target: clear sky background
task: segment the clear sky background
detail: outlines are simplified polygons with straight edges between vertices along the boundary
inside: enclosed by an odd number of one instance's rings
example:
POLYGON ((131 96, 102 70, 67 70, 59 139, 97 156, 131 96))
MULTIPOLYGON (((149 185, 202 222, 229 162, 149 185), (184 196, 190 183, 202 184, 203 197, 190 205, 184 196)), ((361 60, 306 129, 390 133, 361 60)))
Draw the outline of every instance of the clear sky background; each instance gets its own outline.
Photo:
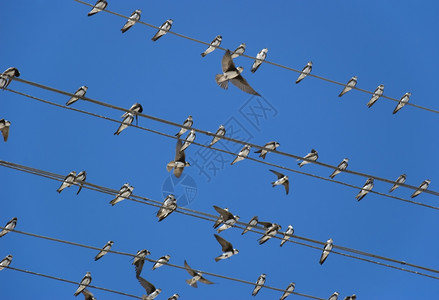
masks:
MULTIPOLYGON (((120 30, 126 20, 103 12, 87 18, 90 8, 73 1, 1 1, 0 6, 2 29, 0 70, 13 66, 20 70, 22 78, 72 92, 82 85, 89 86, 87 96, 127 108, 137 101, 143 105, 145 113, 182 123, 191 114, 194 119, 194 127, 215 132, 219 125, 232 119, 241 123, 252 137, 250 142, 262 145, 274 139, 281 144, 280 150, 303 156, 313 148, 319 151, 319 161, 336 165, 347 156, 350 160, 349 168, 394 180, 402 173, 407 173, 407 183, 418 186, 424 179, 431 179, 430 189, 438 190, 437 114, 407 106, 392 116, 396 102, 381 98, 370 110, 366 106, 370 95, 353 90, 339 99, 340 86, 309 77, 295 85, 298 74, 264 63, 255 74, 249 72, 252 61, 241 56, 235 63, 244 67, 244 77, 271 104, 271 112, 256 127, 242 113, 254 99, 233 86, 225 92, 214 81, 215 74, 220 73, 223 51, 217 50, 202 59, 205 46, 168 34, 153 44, 154 29, 138 24, 123 35, 120 30)), ((222 46, 234 50, 242 41, 247 44, 247 54, 253 56, 263 48, 269 48, 268 59, 300 70, 311 59, 314 73, 345 83, 354 75, 358 76, 358 87, 373 91, 380 84, 385 84, 385 94, 397 98, 410 90, 412 103, 439 109, 437 90, 439 7, 438 1, 284 1, 273 3, 265 1, 109 1, 108 9, 127 15, 142 8, 142 21, 158 25, 172 17, 174 31, 209 42, 218 34, 223 36, 222 46)), ((221 253, 211 223, 175 213, 159 224, 153 207, 124 200, 113 207, 108 203, 113 197, 84 189, 77 197, 75 187, 57 194, 58 182, 7 169, 0 168, 2 196, 0 225, 18 216, 17 229, 100 247, 110 240, 115 242, 113 250, 134 253, 143 247, 151 251, 151 259, 170 253, 172 263, 182 265, 185 258, 195 268, 255 282, 261 273, 267 273, 267 285, 284 289, 293 280, 296 284, 296 291, 324 298, 339 290, 342 297, 356 293, 359 299, 405 299, 434 298, 439 292, 439 285, 435 280, 331 254, 323 265, 317 263, 322 252, 291 243, 279 248, 279 240, 271 240, 259 247, 256 233, 241 234, 241 230, 229 229, 221 234, 241 252, 228 260, 217 262, 212 259, 221 253)), ((271 188, 274 177, 267 166, 246 160, 232 166, 228 164, 209 179, 193 166, 184 170, 196 183, 197 193, 189 208, 215 214, 212 205, 228 208, 245 222, 257 214, 260 220, 293 225, 297 234, 323 241, 332 237, 337 244, 437 269, 439 212, 371 194, 358 203, 355 198, 358 190, 296 174, 290 173, 290 193, 287 197, 281 187, 271 188)), ((133 185, 135 194, 163 201, 162 185, 170 177, 165 167, 174 156, 175 141, 133 128, 114 136, 117 124, 33 101, 3 90, 0 94, 0 117, 12 121, 8 142, 0 145, 1 159, 61 174, 86 170, 90 182, 115 189, 127 182, 133 185)), ((0 258, 13 253, 12 266, 78 281, 90 270, 95 285, 138 295, 145 293, 137 281, 129 258, 111 253, 95 263, 95 251, 10 233, 0 239, 0 258)), ((179 292, 181 299, 251 299, 252 286, 210 277, 216 284, 195 289, 184 283, 190 276, 183 270, 166 267, 151 271, 147 262, 142 275, 163 290, 160 300, 179 292)), ((72 299, 76 286, 4 269, 0 274, 2 299, 72 299)), ((63 104, 69 98, 12 81, 11 88, 63 104)), ((121 113, 78 100, 76 107, 119 119, 121 113)), ((139 125, 174 134, 177 128, 140 118, 139 125)), ((297 169, 295 160, 269 153, 266 160, 297 169)), ((335 178, 362 187, 366 178, 341 173, 335 178)), ((301 170, 328 177, 332 170, 308 164, 301 170)), ((257 299, 279 299, 280 292, 262 289, 257 299)), ((120 299, 124 297, 93 289, 96 299, 120 299)), ((435 206, 438 202, 433 195, 422 194, 415 199, 435 206)), ((192 145, 186 151, 187 159, 199 159, 198 146, 192 145)), ((375 191, 388 192, 390 184, 375 182, 375 191)), ((400 187, 394 194, 408 199, 412 191, 400 187)), ((197 142, 207 142, 209 138, 198 133, 197 142)))

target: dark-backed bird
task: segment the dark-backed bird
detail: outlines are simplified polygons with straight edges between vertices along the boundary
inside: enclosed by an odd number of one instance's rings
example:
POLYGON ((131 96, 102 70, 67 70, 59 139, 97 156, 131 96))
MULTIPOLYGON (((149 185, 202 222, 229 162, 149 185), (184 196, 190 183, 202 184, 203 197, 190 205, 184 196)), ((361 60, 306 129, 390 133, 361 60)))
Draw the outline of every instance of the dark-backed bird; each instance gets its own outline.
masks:
POLYGON ((91 283, 92 279, 90 272, 87 272, 85 276, 83 278, 79 284, 79 286, 74 294, 74 296, 77 296, 91 283))
POLYGON ((263 244, 277 234, 278 232, 281 228, 281 226, 277 224, 268 222, 257 222, 262 225, 266 228, 264 235, 259 238, 259 245, 261 245, 263 244))
POLYGON ((349 159, 347 158, 345 158, 337 167, 329 177, 332 179, 337 175, 346 169, 348 166, 349 159))
POLYGON ((161 289, 156 289, 154 285, 145 279, 140 276, 137 276, 137 279, 143 288, 145 289, 147 296, 142 296, 142 300, 152 300, 156 298, 161 292, 161 289))
POLYGON ((122 33, 124 33, 133 26, 136 22, 140 20, 141 14, 141 10, 139 9, 133 12, 128 19, 121 30, 122 33))
POLYGON ((301 73, 296 81, 296 85, 297 84, 301 81, 308 75, 309 75, 312 70, 312 61, 309 61, 306 66, 305 66, 301 72, 301 73))
POLYGON ((261 288, 262 288, 265 283, 266 279, 266 274, 261 274, 257 280, 256 284, 252 292, 252 296, 256 296, 261 288))
POLYGON ((159 223, 161 221, 171 214, 177 207, 177 200, 176 200, 174 195, 173 194, 169 194, 164 201, 162 205, 156 215, 158 218, 159 223))
POLYGON ((143 108, 141 104, 139 103, 135 103, 130 107, 129 111, 124 113, 121 117, 122 118, 126 118, 128 114, 128 113, 132 113, 135 116, 136 120, 136 126, 138 123, 138 114, 143 112, 143 108))
POLYGON ((15 77, 19 77, 20 75, 20 73, 17 68, 13 67, 8 67, 0 76, 0 89, 4 89, 8 87, 12 80, 11 79, 15 77))
POLYGON ((250 230, 255 226, 258 224, 258 216, 254 216, 248 223, 246 227, 241 234, 243 235, 244 234, 250 230))
POLYGON ((72 186, 76 177, 76 173, 75 171, 71 171, 65 178, 62 183, 60 187, 58 188, 57 192, 60 193, 66 188, 72 186))
POLYGON ((329 300, 337 300, 339 295, 339 293, 338 292, 334 292, 328 299, 329 300))
POLYGON ((126 117, 124 118, 122 122, 118 128, 116 132, 114 132, 114 135, 118 135, 124 130, 130 126, 131 126, 132 123, 134 119, 134 115, 131 113, 127 113, 126 117))
POLYGON ((154 264, 152 268, 152 270, 154 270, 160 267, 169 262, 171 256, 170 255, 167 255, 160 257, 154 264))
POLYGON ((293 282, 291 283, 290 283, 283 294, 280 298, 280 300, 284 300, 287 297, 292 294, 295 288, 295 283, 293 282))
POLYGON ((327 258, 333 247, 333 242, 332 238, 331 238, 327 240, 323 248, 323 249, 319 263, 322 265, 325 261, 327 258))
POLYGON ((190 166, 189 161, 188 163, 185 159, 185 155, 184 151, 181 151, 182 143, 183 142, 179 139, 178 138, 176 145, 176 152, 174 160, 168 163, 167 166, 167 171, 170 172, 173 168, 173 172, 176 177, 179 178, 182 174, 185 167, 190 166))
POLYGON ((202 57, 204 57, 208 54, 212 52, 218 47, 220 46, 222 40, 222 36, 221 35, 217 35, 212 41, 207 49, 202 53, 201 54, 202 57))
POLYGON ((280 145, 278 142, 272 141, 267 143, 263 146, 267 149, 259 149, 253 153, 260 153, 259 157, 262 157, 264 160, 268 152, 276 150, 280 145))
POLYGON ((150 253, 148 250, 144 249, 143 250, 139 250, 133 260, 133 263, 132 263, 135 267, 136 277, 140 275, 141 271, 142 271, 145 260, 146 255, 150 255, 150 253))
POLYGON ((363 197, 369 193, 373 188, 374 184, 374 179, 372 178, 368 178, 362 189, 360 191, 356 196, 355 198, 359 201, 363 199, 363 197))
POLYGON ((187 136, 184 142, 182 148, 181 146, 180 152, 184 151, 187 147, 189 147, 195 139, 196 138, 196 134, 194 129, 193 128, 187 136))
POLYGON ((399 102, 395 108, 393 112, 393 114, 395 114, 403 107, 408 103, 410 98, 411 94, 412 93, 408 92, 404 94, 399 101, 399 102))
POLYGON ((8 139, 9 133, 11 122, 7 120, 3 119, 0 119, 0 130, 2 134, 5 143, 8 139))
POLYGON ((209 145, 210 148, 212 146, 220 140, 222 136, 225 136, 226 132, 225 127, 222 125, 220 125, 220 126, 216 132, 215 135, 217 136, 214 136, 210 144, 209 145))
POLYGON ((15 228, 17 223, 17 217, 15 217, 8 221, 7 223, 4 227, 0 233, 0 237, 2 237, 15 228))
POLYGON ((152 41, 156 41, 161 37, 167 33, 168 33, 172 26, 173 22, 173 20, 171 19, 169 19, 163 23, 160 27, 160 28, 157 33, 153 36, 152 41))
POLYGON ((77 192, 77 196, 81 190, 86 179, 86 171, 82 171, 76 176, 75 181, 78 185, 79 187, 77 192))
MULTIPOLYGON (((310 160, 310 161, 304 160, 300 163, 298 163, 299 167, 301 167, 307 164, 311 163, 311 161, 316 161, 317 161, 318 157, 318 152, 314 149, 312 149, 310 153, 309 153, 303 158, 310 160)), ((297 161, 300 161, 302 159, 297 159, 297 161)))
POLYGON ((195 288, 199 287, 197 285, 197 283, 198 281, 205 284, 214 284, 214 283, 204 278, 201 273, 192 269, 185 260, 184 262, 184 266, 187 271, 192 277, 192 278, 185 281, 191 286, 195 288))
POLYGON ((95 256, 94 260, 96 261, 103 257, 105 255, 106 255, 113 245, 115 243, 112 241, 108 241, 104 246, 100 252, 95 256))
POLYGON ((251 71, 252 73, 256 72, 258 68, 259 68, 262 63, 266 58, 268 52, 268 48, 264 48, 258 53, 254 62, 252 66, 251 71))
POLYGON ((72 96, 66 103, 66 106, 68 106, 74 103, 82 97, 84 97, 88 89, 88 87, 86 86, 81 86, 81 87, 77 89, 77 91, 73 94, 76 96, 72 96))
MULTIPOLYGON (((234 225, 236 224, 240 217, 232 214, 228 209, 226 210, 214 205, 214 209, 220 214, 221 223, 223 223, 223 225, 217 229, 218 234, 219 233, 225 230, 230 228, 234 225)), ((216 223, 215 222, 214 228, 217 228, 215 227, 216 223)))
POLYGON ((120 189, 118 193, 114 199, 110 201, 110 204, 113 206, 119 202, 124 200, 130 197, 133 191, 134 187, 129 185, 129 183, 125 183, 120 189))
POLYGON ((248 155, 250 152, 251 146, 247 144, 241 149, 241 150, 237 156, 231 163, 231 165, 235 164, 235 163, 245 159, 248 155))
POLYGON ((340 92, 339 97, 343 96, 346 93, 351 90, 356 86, 357 82, 357 76, 353 76, 348 82, 345 86, 341 93, 340 92))
MULTIPOLYGON (((190 127, 193 125, 193 121, 192 116, 188 116, 188 118, 184 121, 183 126, 190 127)), ((179 137, 185 133, 188 129, 183 127, 182 127, 178 133, 176 134, 174 135, 178 137, 179 137)))
POLYGON ((275 181, 271 182, 273 188, 274 187, 278 185, 283 185, 285 189, 287 196, 289 192, 289 177, 279 172, 270 169, 269 171, 270 171, 276 175, 278 179, 275 181))
POLYGON ((293 236, 294 232, 294 229, 292 225, 288 225, 287 229, 284 233, 284 235, 280 244, 280 247, 282 247, 284 243, 288 240, 289 240, 290 237, 293 236))
POLYGON ((12 255, 7 255, 5 258, 0 261, 0 271, 4 269, 4 268, 9 266, 11 264, 13 257, 12 255))
POLYGON ((393 191, 401 185, 399 184, 404 184, 406 180, 406 174, 403 174, 399 176, 396 180, 396 182, 389 191, 389 193, 393 191))
POLYGON ((244 54, 246 48, 246 44, 245 43, 241 43, 233 52, 231 56, 232 58, 233 59, 243 54, 244 54))
POLYGON ((375 90, 370 100, 367 104, 367 106, 370 108, 383 94, 384 90, 384 86, 385 85, 381 84, 375 90))
POLYGON ((226 259, 229 258, 234 255, 239 253, 240 252, 236 249, 234 249, 232 244, 231 243, 220 236, 216 234, 214 234, 215 237, 219 244, 221 245, 223 253, 219 256, 215 258, 216 263, 217 262, 220 260, 226 259))
POLYGON ((413 198, 417 196, 423 192, 423 191, 427 190, 428 187, 431 182, 429 179, 424 180, 421 184, 420 184, 418 188, 411 196, 411 198, 413 198))
POLYGON ((100 12, 105 9, 108 3, 104 0, 98 0, 92 9, 88 14, 88 16, 91 16, 99 12, 100 12))

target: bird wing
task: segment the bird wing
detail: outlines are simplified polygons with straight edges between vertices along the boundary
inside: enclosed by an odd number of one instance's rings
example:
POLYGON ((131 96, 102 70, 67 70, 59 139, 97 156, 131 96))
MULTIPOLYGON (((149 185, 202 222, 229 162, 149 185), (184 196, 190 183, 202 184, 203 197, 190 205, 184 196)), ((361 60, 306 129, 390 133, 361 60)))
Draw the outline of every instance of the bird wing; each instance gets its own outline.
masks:
POLYGON ((1 130, 5 143, 8 139, 9 131, 9 126, 3 126, 5 127, 1 128, 1 130))
POLYGON ((268 171, 270 171, 275 174, 276 174, 279 180, 281 178, 284 177, 284 174, 281 173, 271 169, 268 171))
POLYGON ((284 185, 286 192, 287 196, 289 192, 289 180, 288 180, 282 185, 284 185))
POLYGON ((184 266, 187 271, 191 276, 195 276, 197 273, 192 269, 191 268, 188 264, 186 260, 184 262, 184 266))
POLYGON ((238 75, 238 76, 230 80, 231 83, 243 91, 247 93, 259 96, 260 94, 253 89, 244 78, 240 75, 238 75))
POLYGON ((214 283, 208 280, 203 277, 200 277, 199 281, 206 284, 214 284, 214 283))
POLYGON ((233 62, 231 55, 230 50, 227 50, 224 55, 222 59, 222 69, 224 73, 228 71, 236 70, 236 68, 233 62))
POLYGON ((144 259, 139 259, 139 260, 135 262, 135 265, 136 277, 139 276, 142 271, 144 264, 144 259))
POLYGON ((260 224, 264 226, 266 228, 268 228, 272 226, 273 224, 269 222, 266 222, 258 221, 258 224, 260 224))
POLYGON ((222 251, 225 252, 232 251, 233 249, 233 248, 232 244, 223 238, 216 234, 214 234, 215 237, 222 247, 222 251))
POLYGON ((182 141, 179 139, 178 139, 176 144, 176 148, 175 161, 180 161, 184 162, 185 160, 185 156, 184 151, 181 151, 182 145, 182 141))
POLYGON ((216 211, 222 216, 223 220, 228 220, 234 218, 234 215, 231 213, 219 207, 214 205, 215 206, 213 206, 216 211))
POLYGON ((156 289, 154 285, 149 282, 145 279, 140 276, 137 276, 137 278, 140 284, 145 288, 146 292, 148 295, 155 291, 156 289))

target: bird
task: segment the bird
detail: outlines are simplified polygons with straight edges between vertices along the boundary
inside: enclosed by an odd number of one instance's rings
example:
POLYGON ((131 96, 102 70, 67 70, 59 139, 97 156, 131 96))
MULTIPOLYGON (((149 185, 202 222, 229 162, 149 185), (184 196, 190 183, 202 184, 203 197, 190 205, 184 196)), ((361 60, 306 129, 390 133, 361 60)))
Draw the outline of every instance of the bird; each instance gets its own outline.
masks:
POLYGON ((329 300, 337 300, 339 295, 339 293, 338 292, 334 292, 328 299, 329 300))
POLYGON ((11 81, 11 78, 18 77, 20 76, 20 73, 18 69, 14 67, 8 67, 0 76, 0 89, 4 89, 7 88, 11 81))
POLYGON ((346 169, 348 166, 349 159, 347 158, 345 158, 337 167, 329 177, 332 179, 337 175, 346 169))
POLYGON ((370 108, 383 94, 384 90, 384 86, 385 85, 381 84, 375 90, 370 100, 367 104, 368 108, 370 108))
POLYGON ((197 285, 197 283, 198 281, 205 284, 214 284, 214 283, 204 278, 201 273, 192 269, 188 264, 186 260, 184 262, 184 266, 187 271, 192 277, 192 278, 185 281, 191 286, 195 288, 199 287, 197 285))
POLYGON ((77 183, 78 183, 79 187, 77 192, 77 196, 81 190, 86 179, 86 171, 82 171, 76 176, 74 181, 77 183))
POLYGON ((183 145, 180 150, 180 152, 184 151, 187 147, 189 147, 195 139, 196 137, 195 131, 196 130, 192 129, 189 134, 186 138, 183 145))
POLYGON ((357 298, 355 294, 354 294, 350 296, 347 296, 343 299, 346 300, 356 300, 356 298, 357 298))
POLYGON ((236 68, 231 55, 230 50, 227 50, 224 55, 221 62, 223 74, 216 74, 215 79, 217 83, 220 87, 224 89, 228 89, 228 81, 243 91, 250 94, 260 96, 249 84, 244 78, 241 74, 243 70, 243 67, 236 68))
POLYGON ((126 118, 128 115, 130 113, 134 115, 136 119, 136 126, 138 123, 138 114, 143 112, 143 108, 141 104, 139 103, 135 103, 130 107, 129 111, 124 113, 121 117, 122 118, 126 118))
POLYGON ((133 191, 134 187, 130 186, 129 183, 125 183, 120 189, 118 193, 114 199, 109 202, 112 206, 113 206, 119 202, 126 199, 130 197, 133 191))
POLYGON ((400 175, 397 179, 396 182, 389 191, 389 193, 393 191, 401 185, 399 184, 404 184, 406 180, 406 174, 404 174, 400 175))
MULTIPOLYGON (((184 121, 183 126, 190 127, 193 125, 193 121, 192 116, 188 116, 188 118, 184 121)), ((188 129, 183 127, 182 127, 178 133, 176 134, 174 135, 178 137, 179 137, 185 133, 188 129)))
POLYGON ((288 225, 287 229, 284 233, 284 235, 280 244, 280 247, 282 247, 285 242, 294 234, 294 229, 292 225, 288 225))
POLYGON ((357 201, 358 201, 362 200, 364 196, 370 192, 373 188, 374 184, 374 179, 372 178, 368 178, 362 189, 360 191, 356 196, 357 201))
POLYGON ((325 261, 327 258, 333 247, 333 239, 331 238, 327 240, 323 248, 323 250, 319 263, 322 265, 325 261))
POLYGON ((140 20, 141 14, 141 10, 139 9, 133 12, 128 19, 121 30, 122 33, 124 33, 133 26, 136 22, 140 20))
POLYGON ((0 261, 0 271, 4 269, 4 268, 9 266, 11 264, 13 256, 11 255, 7 255, 5 258, 0 261))
POLYGON ((273 151, 277 149, 280 145, 278 142, 272 141, 267 143, 262 147, 266 149, 259 149, 254 152, 255 153, 260 153, 259 157, 263 157, 261 158, 265 159, 267 153, 273 151), (270 150, 267 150, 268 149, 270 150))
POLYGON ((169 298, 167 299, 169 300, 176 300, 180 297, 179 294, 174 294, 169 298))
POLYGON ((154 285, 145 279, 140 276, 137 276, 137 279, 142 286, 145 290, 147 294, 147 296, 144 296, 143 295, 142 300, 150 300, 154 299, 161 293, 161 289, 156 289, 154 285))
POLYGON ((293 282, 291 283, 290 283, 285 291, 281 297, 280 300, 283 300, 288 296, 293 293, 293 292, 295 288, 295 283, 293 282))
POLYGON ((2 134, 5 143, 8 140, 9 132, 10 127, 11 123, 10 121, 4 119, 0 119, 0 130, 2 134))
POLYGON ((283 185, 285 189, 287 196, 289 192, 289 177, 279 172, 270 169, 269 171, 270 171, 276 175, 278 179, 276 181, 272 182, 271 181, 272 187, 274 187, 278 185, 283 185))
POLYGON ((237 156, 231 163, 231 165, 235 164, 235 163, 245 159, 248 155, 250 152, 251 146, 247 144, 241 149, 241 150, 237 156))
POLYGON ((83 278, 79 284, 79 286, 74 294, 74 296, 77 296, 91 283, 92 279, 90 272, 87 272, 85 276, 83 278))
POLYGON ((250 230, 255 226, 258 224, 258 216, 254 216, 249 222, 244 230, 241 234, 243 235, 244 234, 250 230))
POLYGON ((182 143, 183 142, 179 139, 178 138, 176 145, 176 152, 174 160, 168 163, 167 166, 167 171, 169 172, 173 169, 174 169, 173 174, 178 178, 181 176, 185 167, 190 166, 190 163, 185 160, 185 155, 184 151, 181 151, 182 143))
MULTIPOLYGON (((234 225, 236 224, 240 217, 232 214, 232 213, 227 210, 226 210, 214 205, 214 209, 220 214, 221 223, 223 223, 223 225, 217 229, 218 234, 219 233, 225 230, 230 228, 234 225)), ((217 228, 215 227, 216 223, 215 222, 214 228, 217 228)))
POLYGON ((0 89, 5 89, 9 83, 10 81, 8 77, 7 79, 7 77, 0 74, 0 89))
POLYGON ((177 200, 176 200, 174 195, 173 194, 169 194, 164 201, 162 205, 156 215, 158 218, 159 223, 161 221, 171 214, 177 207, 177 200))
POLYGON ((148 250, 144 249, 143 250, 139 250, 133 260, 133 263, 131 263, 135 266, 136 276, 136 277, 140 275, 141 271, 142 271, 145 260, 146 255, 150 255, 150 253, 148 250))
POLYGON ((393 112, 393 114, 395 114, 403 107, 408 103, 410 98, 411 94, 412 93, 408 92, 404 94, 399 101, 399 102, 395 108, 393 112))
MULTIPOLYGON (((310 161, 305 160, 304 160, 300 163, 298 163, 299 167, 301 167, 307 164, 311 163, 311 161, 315 161, 317 161, 318 157, 318 153, 315 149, 311 149, 311 152, 307 154, 304 158, 310 160, 310 161)), ((297 159, 297 161, 300 161, 302 159, 297 159)))
POLYGON ((259 245, 261 245, 263 244, 277 234, 277 233, 281 228, 281 226, 277 224, 273 223, 265 222, 257 222, 262 225, 266 228, 264 235, 259 238, 259 245))
POLYGON ((226 259, 234 255, 239 253, 240 252, 236 249, 234 249, 232 244, 220 236, 216 234, 214 234, 215 237, 219 244, 221 245, 223 253, 219 256, 215 258, 216 263, 217 262, 220 260, 226 259))
MULTIPOLYGON (((217 228, 219 225, 223 223, 224 219, 223 220, 223 216, 224 215, 220 214, 215 222, 213 226, 213 228, 217 228)), ((229 211, 229 209, 227 208, 222 209, 225 211, 229 211)))
POLYGON ((107 7, 107 1, 103 0, 98 0, 92 9, 88 14, 88 16, 91 16, 103 10, 107 7))
POLYGON ((85 289, 82 292, 83 296, 84 294, 84 299, 87 300, 98 300, 94 297, 93 292, 92 294, 89 290, 85 289))
POLYGON ((216 132, 215 135, 212 140, 208 147, 210 147, 212 146, 220 140, 222 136, 225 136, 226 132, 224 125, 220 125, 220 126, 216 132))
POLYGON ((423 192, 423 191, 427 190, 428 187, 431 182, 431 180, 427 179, 425 180, 420 184, 418 188, 411 196, 411 198, 413 198, 417 196, 423 192))
POLYGON ((126 117, 125 117, 117 130, 114 134, 114 135, 118 135, 125 129, 131 125, 134 119, 134 115, 131 113, 127 113, 126 117))
POLYGON ((2 237, 8 233, 9 232, 13 230, 16 226, 17 221, 17 217, 15 217, 8 221, 7 223, 4 227, 0 233, 0 237, 2 237))
POLYGON ((307 75, 309 75, 312 70, 312 61, 309 61, 306 66, 305 66, 301 72, 301 73, 296 81, 296 85, 297 84, 303 80, 307 75))
POLYGON ((231 56, 232 58, 233 59, 243 54, 244 54, 246 48, 246 44, 245 43, 241 43, 233 52, 231 56))
POLYGON ((86 86, 80 86, 82 87, 78 88, 74 94, 76 96, 72 96, 66 103, 66 106, 68 106, 76 102, 79 98, 84 97, 88 89, 88 87, 86 86))
POLYGON ((112 245, 113 247, 114 242, 110 240, 111 241, 108 241, 99 253, 95 256, 94 260, 96 261, 98 260, 106 254, 107 254, 109 250, 111 250, 112 245))
POLYGON ((212 41, 207 49, 202 53, 201 54, 202 57, 204 57, 208 54, 212 52, 218 47, 220 46, 222 40, 222 36, 221 35, 217 35, 212 41))
POLYGON ((341 93, 340 92, 339 97, 343 96, 346 93, 356 86, 357 82, 357 76, 353 76, 348 82, 345 86, 341 93))
POLYGON ((261 288, 262 288, 265 283, 266 279, 266 274, 261 274, 258 278, 255 286, 252 292, 252 296, 256 296, 261 288))
POLYGON ((163 23, 160 27, 160 28, 157 33, 153 36, 152 41, 156 41, 161 37, 167 33, 171 29, 173 22, 173 20, 171 19, 169 19, 163 23))
POLYGON ((60 193, 66 188, 71 186, 73 183, 76 177, 76 173, 75 171, 71 171, 65 178, 63 181, 63 182, 59 188, 58 188, 57 192, 60 193))
POLYGON ((253 73, 255 73, 259 67, 266 58, 268 50, 269 49, 265 48, 258 53, 254 62, 252 66, 251 71, 253 73))
POLYGON ((167 255, 160 257, 154 264, 152 268, 152 270, 154 270, 160 267, 169 262, 171 256, 170 255, 167 255))

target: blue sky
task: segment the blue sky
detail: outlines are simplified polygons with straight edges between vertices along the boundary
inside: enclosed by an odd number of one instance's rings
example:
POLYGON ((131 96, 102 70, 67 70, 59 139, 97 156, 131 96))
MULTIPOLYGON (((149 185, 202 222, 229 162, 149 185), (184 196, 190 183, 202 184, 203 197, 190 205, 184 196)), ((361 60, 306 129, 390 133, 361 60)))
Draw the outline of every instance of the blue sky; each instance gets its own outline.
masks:
MULTIPOLYGON (((14 65, 20 70, 22 78, 72 92, 82 85, 89 86, 87 96, 127 108, 136 102, 142 103, 145 113, 182 123, 191 114, 194 119, 194 127, 215 132, 221 123, 237 121, 248 131, 252 142, 261 145, 274 139, 281 144, 279 150, 305 156, 312 148, 318 150, 320 161, 336 165, 345 157, 350 158, 350 169, 393 179, 406 172, 408 184, 417 186, 425 179, 431 179, 430 189, 437 190, 438 143, 433 137, 437 130, 437 115, 408 106, 392 116, 396 103, 382 98, 369 110, 366 106, 369 95, 354 90, 338 99, 342 87, 309 77, 296 86, 297 74, 264 63, 254 75, 249 72, 252 61, 241 56, 235 62, 244 67, 244 76, 271 106, 271 112, 256 126, 243 115, 256 100, 233 86, 225 92, 215 82, 223 52, 218 50, 201 59, 205 46, 168 34, 153 44, 154 29, 138 24, 124 34, 119 33, 125 20, 104 12, 87 18, 89 8, 74 1, 56 1, 0 2, 0 15, 3 25, 1 70, 14 65)), ((435 85, 438 67, 437 2, 383 1, 354 2, 350 1, 292 1, 273 4, 262 1, 223 2, 135 1, 109 1, 108 9, 127 15, 136 9, 142 9, 142 21, 158 25, 172 17, 174 31, 209 42, 219 33, 223 38, 222 46, 234 50, 242 41, 247 44, 246 54, 253 56, 263 48, 269 48, 268 59, 300 70, 311 59, 314 74, 345 82, 358 75, 358 87, 373 91, 380 84, 385 84, 385 94, 397 98, 410 90, 412 103, 438 109, 435 85)), ((75 187, 56 194, 58 182, 3 168, 0 173, 3 203, 0 224, 4 224, 14 216, 18 217, 17 229, 100 247, 110 240, 114 240, 113 250, 134 253, 143 247, 151 251, 151 259, 170 253, 172 263, 182 265, 185 258, 192 267, 254 282, 262 272, 267 274, 267 285, 284 289, 293 280, 296 284, 296 291, 324 298, 338 291, 344 296, 354 293, 361 299, 410 299, 433 296, 439 292, 439 287, 434 280, 331 254, 322 266, 317 263, 321 252, 290 243, 281 248, 274 239, 259 247, 254 232, 241 236, 241 230, 230 229, 220 234, 241 251, 237 256, 217 263, 212 259, 221 253, 211 223, 174 213, 161 223, 157 222, 154 208, 125 200, 112 208, 108 203, 113 197, 84 189, 77 197, 75 187)), ((370 194, 359 203, 354 199, 357 190, 312 178, 290 173, 290 195, 286 196, 282 188, 272 188, 270 183, 274 178, 267 166, 246 160, 232 166, 228 164, 208 180, 194 165, 183 171, 196 183, 197 193, 188 208, 214 213, 212 205, 227 207, 245 222, 255 215, 261 220, 293 225, 297 234, 323 241, 332 237, 337 244, 438 269, 436 229, 439 224, 437 211, 370 194)), ((3 91, 0 95, 0 117, 12 121, 8 142, 1 145, 1 159, 61 174, 86 169, 89 182, 117 189, 127 182, 133 185, 135 194, 163 200, 162 185, 169 177, 165 167, 174 156, 175 140, 130 128, 114 137, 117 124, 46 105, 3 91)), ((127 257, 109 254, 95 263, 93 259, 97 252, 10 233, 0 240, 0 257, 14 254, 12 266, 78 281, 90 270, 95 285, 138 295, 143 293, 127 257)), ((142 276, 163 289, 161 300, 179 292, 182 299, 251 299, 252 287, 211 277, 216 285, 191 288, 184 282, 190 276, 184 271, 166 267, 152 271, 146 266, 142 276)), ((6 299, 72 299, 76 286, 3 269, 0 274, 3 284, 2 297, 6 299)), ((13 81, 11 88, 63 104, 69 98, 13 81)), ((73 106, 119 119, 120 112, 79 101, 73 106)), ((140 125, 172 134, 177 132, 176 128, 141 118, 140 125)), ((268 161, 296 169, 295 160, 268 153, 268 161)), ((341 173, 335 178, 361 187, 366 179, 341 173)), ((302 170, 328 177, 332 170, 308 164, 302 170)), ((261 289, 258 299, 279 298, 280 292, 261 289)), ((192 145, 185 151, 188 159, 199 159, 198 146, 192 145)), ((97 299, 122 299, 116 295, 93 290, 97 299)), ((434 195, 422 194, 416 200, 435 205, 434 195)), ((387 192, 391 185, 375 181, 375 191, 387 192)), ((393 194, 407 199, 411 193, 409 189, 399 188, 393 194)), ((208 142, 209 138, 198 133, 197 142, 208 142)))

